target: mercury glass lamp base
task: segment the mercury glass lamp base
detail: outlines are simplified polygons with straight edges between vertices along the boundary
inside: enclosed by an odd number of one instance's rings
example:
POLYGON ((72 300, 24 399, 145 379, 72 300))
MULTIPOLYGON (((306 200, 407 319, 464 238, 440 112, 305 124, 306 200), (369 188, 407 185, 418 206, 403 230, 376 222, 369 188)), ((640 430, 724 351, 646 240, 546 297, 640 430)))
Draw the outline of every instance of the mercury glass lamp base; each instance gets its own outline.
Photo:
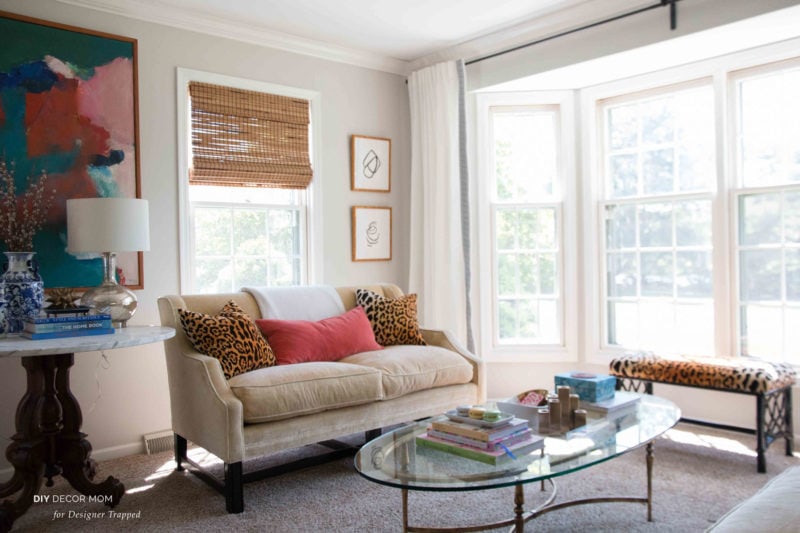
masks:
POLYGON ((83 295, 80 300, 81 305, 88 307, 99 313, 106 313, 110 315, 113 326, 118 328, 126 326, 126 322, 133 316, 136 310, 138 302, 134 293, 125 287, 113 282, 105 282, 99 286, 86 291, 83 295))

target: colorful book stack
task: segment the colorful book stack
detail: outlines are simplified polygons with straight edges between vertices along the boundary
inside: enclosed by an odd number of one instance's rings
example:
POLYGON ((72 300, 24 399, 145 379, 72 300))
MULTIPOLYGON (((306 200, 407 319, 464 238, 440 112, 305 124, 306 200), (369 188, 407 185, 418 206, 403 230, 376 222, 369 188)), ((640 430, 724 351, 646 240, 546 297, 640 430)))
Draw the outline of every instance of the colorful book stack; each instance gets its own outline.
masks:
POLYGON ((527 419, 510 418, 508 422, 494 427, 483 427, 454 420, 438 420, 431 422, 426 433, 416 436, 417 445, 443 451, 493 465, 516 459, 543 447, 545 438, 533 433, 529 428, 527 419))
POLYGON ((80 315, 48 317, 37 317, 25 319, 21 336, 25 338, 36 340, 95 335, 101 335, 114 333, 110 314, 97 314, 95 315, 80 315))

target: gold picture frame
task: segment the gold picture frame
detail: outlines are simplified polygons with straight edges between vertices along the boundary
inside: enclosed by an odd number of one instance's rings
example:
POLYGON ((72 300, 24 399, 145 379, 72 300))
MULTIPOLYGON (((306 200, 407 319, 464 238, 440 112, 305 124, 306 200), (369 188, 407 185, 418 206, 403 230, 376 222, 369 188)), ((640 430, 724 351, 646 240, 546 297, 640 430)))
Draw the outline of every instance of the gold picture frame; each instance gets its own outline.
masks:
POLYGON ((365 261, 390 261, 392 257, 392 207, 353 206, 351 214, 352 218, 352 261, 356 262, 365 261))
POLYGON ((360 135, 351 135, 351 190, 356 191, 381 192, 391 192, 391 139, 385 138, 360 135))

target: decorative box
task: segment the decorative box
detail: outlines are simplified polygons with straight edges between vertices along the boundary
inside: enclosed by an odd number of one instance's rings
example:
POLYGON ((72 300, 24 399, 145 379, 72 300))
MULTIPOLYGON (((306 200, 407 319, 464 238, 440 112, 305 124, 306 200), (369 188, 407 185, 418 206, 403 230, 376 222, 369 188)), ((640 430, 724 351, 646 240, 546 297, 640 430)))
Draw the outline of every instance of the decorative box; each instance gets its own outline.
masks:
POLYGON ((537 413, 539 408, 548 406, 544 400, 543 405, 524 404, 520 401, 530 393, 534 392, 546 398, 548 390, 536 389, 523 392, 510 398, 497 402, 497 407, 501 412, 511 414, 519 418, 528 419, 530 428, 535 430, 538 425, 537 413))
POLYGON ((555 386, 566 385, 570 386, 573 393, 579 394, 581 401, 593 402, 597 402, 610 399, 614 397, 615 391, 616 378, 612 376, 600 374, 594 374, 583 372, 569 372, 556 374, 555 379, 555 386))

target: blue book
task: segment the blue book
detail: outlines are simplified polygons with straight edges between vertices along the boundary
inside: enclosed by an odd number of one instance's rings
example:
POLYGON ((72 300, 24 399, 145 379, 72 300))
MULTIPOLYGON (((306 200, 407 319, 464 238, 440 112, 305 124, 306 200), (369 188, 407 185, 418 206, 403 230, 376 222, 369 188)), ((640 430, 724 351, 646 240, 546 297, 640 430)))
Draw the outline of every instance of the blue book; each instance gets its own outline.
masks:
POLYGON ((23 330, 32 333, 44 333, 60 331, 67 331, 81 329, 108 328, 113 327, 111 319, 97 315, 94 320, 86 320, 70 322, 42 323, 37 324, 30 322, 25 322, 23 326, 23 330))
POLYGON ((64 316, 44 317, 28 317, 23 320, 27 323, 40 324, 65 323, 74 322, 78 322, 94 320, 111 319, 110 314, 87 314, 85 315, 64 316))
POLYGON ((84 336, 88 336, 112 334, 115 332, 114 328, 86 328, 73 330, 46 332, 42 333, 35 333, 24 331, 20 334, 24 338, 35 340, 51 339, 84 336))

